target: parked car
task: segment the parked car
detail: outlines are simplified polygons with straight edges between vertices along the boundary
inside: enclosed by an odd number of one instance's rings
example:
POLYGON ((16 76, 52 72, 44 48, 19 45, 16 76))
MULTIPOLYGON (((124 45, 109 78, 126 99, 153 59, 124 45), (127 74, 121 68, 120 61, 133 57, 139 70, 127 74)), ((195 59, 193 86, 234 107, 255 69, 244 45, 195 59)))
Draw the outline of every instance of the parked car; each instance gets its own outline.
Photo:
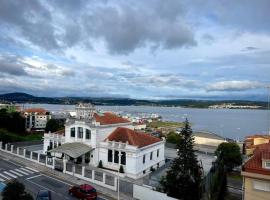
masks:
POLYGON ((37 195, 36 200, 51 200, 52 199, 51 196, 51 191, 45 190, 40 190, 37 195))
POLYGON ((96 189, 92 186, 88 184, 83 184, 79 186, 74 186, 69 189, 69 194, 80 199, 87 200, 96 200, 97 198, 97 194, 96 189))

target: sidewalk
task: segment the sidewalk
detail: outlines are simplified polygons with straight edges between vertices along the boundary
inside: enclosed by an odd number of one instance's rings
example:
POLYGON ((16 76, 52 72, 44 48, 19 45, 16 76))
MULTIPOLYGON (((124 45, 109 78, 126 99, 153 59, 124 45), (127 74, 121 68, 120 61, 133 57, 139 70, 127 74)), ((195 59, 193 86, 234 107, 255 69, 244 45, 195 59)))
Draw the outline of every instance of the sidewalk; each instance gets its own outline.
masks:
MULTIPOLYGON (((100 197, 102 197, 109 200, 113 200, 117 199, 117 192, 111 190, 100 186, 90 182, 83 180, 80 179, 71 175, 62 173, 60 172, 39 164, 30 161, 14 155, 8 153, 0 150, 2 156, 3 156, 17 162, 27 166, 32 167, 49 176, 57 178, 64 181, 65 182, 76 185, 84 184, 85 183, 93 185, 100 193, 100 197)), ((120 193, 120 199, 123 200, 132 200, 135 199, 122 193, 120 193)))

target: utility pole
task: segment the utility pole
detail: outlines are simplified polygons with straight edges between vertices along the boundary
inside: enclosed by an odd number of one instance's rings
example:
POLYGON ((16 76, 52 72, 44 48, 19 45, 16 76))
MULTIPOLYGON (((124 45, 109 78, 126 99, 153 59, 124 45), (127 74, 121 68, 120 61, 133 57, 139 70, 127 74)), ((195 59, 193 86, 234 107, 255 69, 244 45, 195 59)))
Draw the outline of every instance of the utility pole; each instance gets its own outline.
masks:
POLYGON ((267 118, 268 132, 269 136, 270 134, 270 84, 268 87, 267 85, 268 95, 268 108, 267 106, 268 111, 266 112, 268 112, 267 114, 267 118))

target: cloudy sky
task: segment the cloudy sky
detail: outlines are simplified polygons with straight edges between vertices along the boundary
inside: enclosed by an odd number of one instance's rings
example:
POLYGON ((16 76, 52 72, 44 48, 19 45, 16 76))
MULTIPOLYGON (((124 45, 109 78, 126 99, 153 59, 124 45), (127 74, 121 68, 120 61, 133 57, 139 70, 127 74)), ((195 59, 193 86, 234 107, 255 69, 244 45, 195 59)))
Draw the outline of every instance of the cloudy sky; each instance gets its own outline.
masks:
POLYGON ((96 1, 86 0, 51 0, 47 1, 29 0, 0 0, 0 93, 13 92, 25 92, 39 96, 78 96, 107 97, 125 97, 145 99, 189 98, 204 99, 239 99, 266 100, 267 92, 265 88, 270 82, 270 0, 249 1, 239 0, 171 0, 167 1, 161 0, 114 0, 100 0, 96 1))

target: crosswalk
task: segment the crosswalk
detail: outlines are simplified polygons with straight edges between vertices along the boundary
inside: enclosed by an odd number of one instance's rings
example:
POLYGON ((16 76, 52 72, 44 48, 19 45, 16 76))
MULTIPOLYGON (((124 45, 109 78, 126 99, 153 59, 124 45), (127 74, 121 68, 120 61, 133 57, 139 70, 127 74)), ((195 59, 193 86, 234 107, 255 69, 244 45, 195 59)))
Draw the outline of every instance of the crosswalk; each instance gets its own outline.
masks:
POLYGON ((40 172, 32 168, 28 167, 20 167, 22 168, 13 169, 2 171, 0 171, 0 182, 9 181, 7 180, 15 179, 20 177, 27 176, 38 172, 40 172))

